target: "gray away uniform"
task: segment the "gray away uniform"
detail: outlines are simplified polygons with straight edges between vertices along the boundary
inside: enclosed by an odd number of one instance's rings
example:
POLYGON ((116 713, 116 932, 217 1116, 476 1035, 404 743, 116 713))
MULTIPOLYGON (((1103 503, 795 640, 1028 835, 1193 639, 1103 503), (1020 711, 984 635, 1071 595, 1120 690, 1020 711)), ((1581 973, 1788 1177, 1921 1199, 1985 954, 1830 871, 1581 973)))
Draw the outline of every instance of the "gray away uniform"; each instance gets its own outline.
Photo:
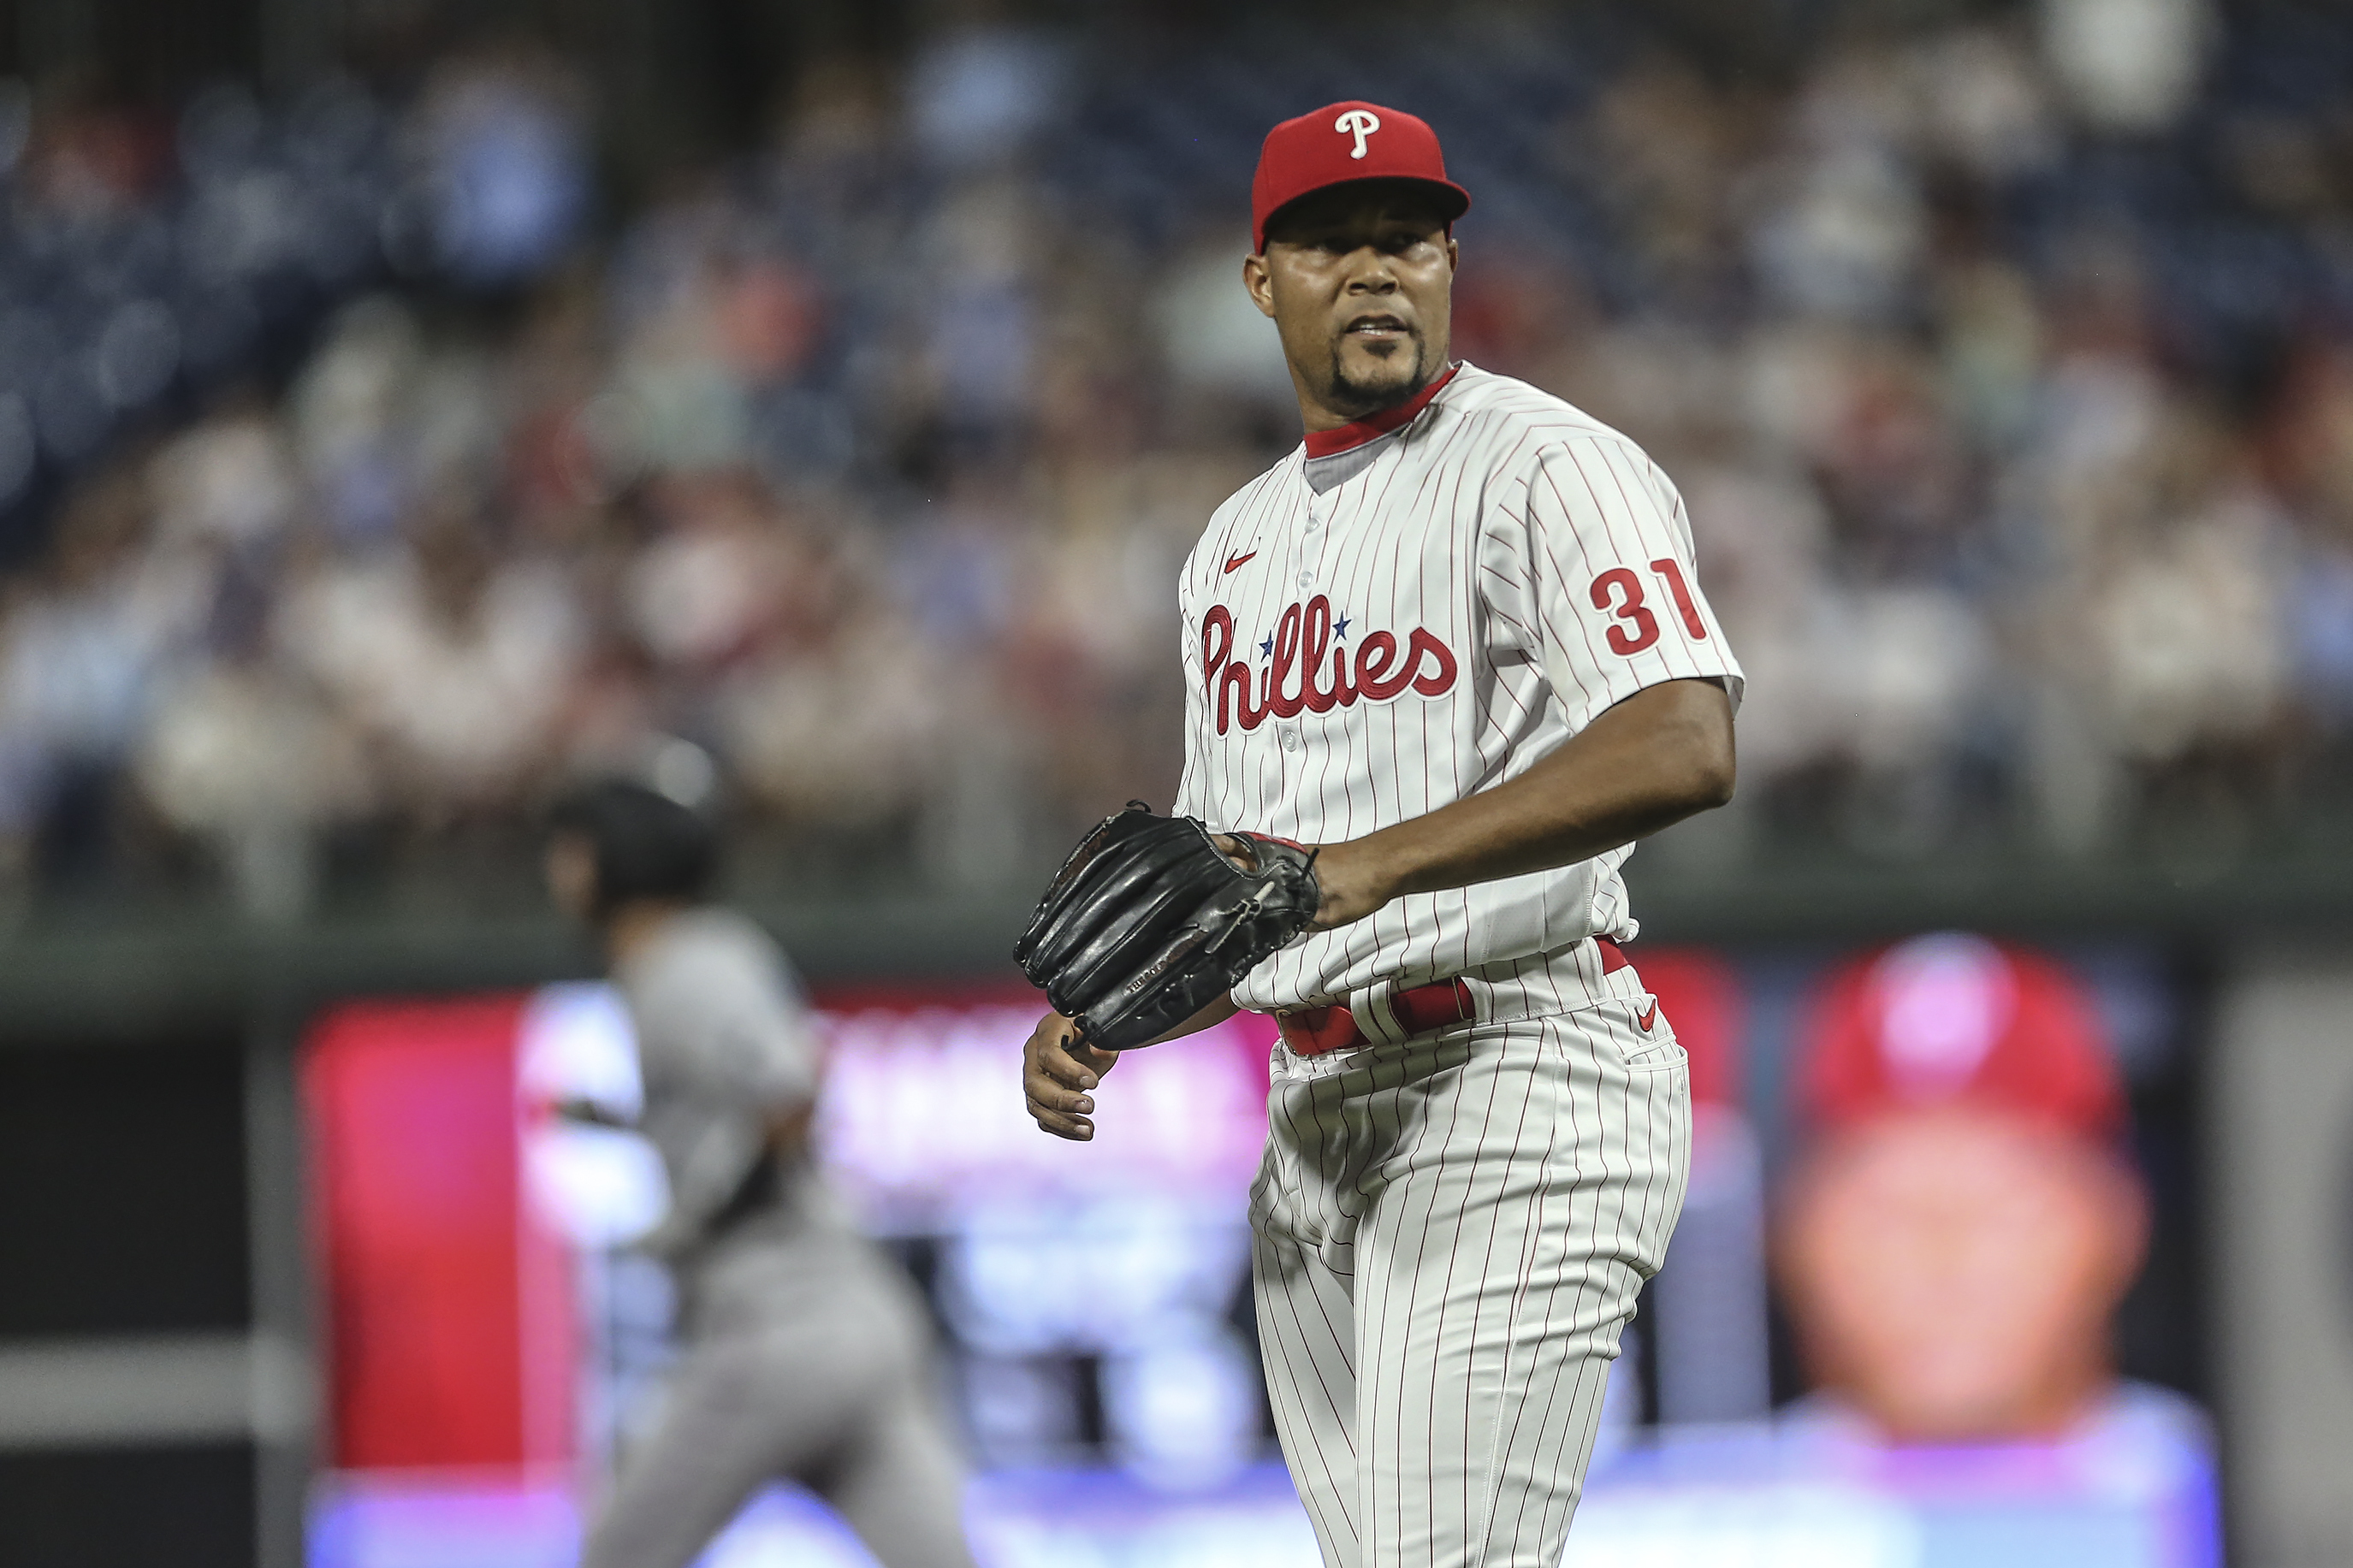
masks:
POLYGON ((931 1384, 929 1330, 923 1304, 896 1266, 853 1230, 805 1159, 778 1160, 765 1152, 769 1119, 809 1102, 817 1088, 818 1048, 810 1019, 781 952, 751 921, 727 910, 701 910, 678 916, 615 973, 637 1029, 645 1089, 643 1131, 660 1151, 672 1189, 672 1212, 645 1245, 669 1260, 678 1282, 683 1349, 661 1422, 627 1463, 586 1544, 583 1568, 685 1568, 758 1489, 774 1479, 796 1479, 828 1499, 886 1568, 970 1568, 960 1521, 961 1468, 931 1384))

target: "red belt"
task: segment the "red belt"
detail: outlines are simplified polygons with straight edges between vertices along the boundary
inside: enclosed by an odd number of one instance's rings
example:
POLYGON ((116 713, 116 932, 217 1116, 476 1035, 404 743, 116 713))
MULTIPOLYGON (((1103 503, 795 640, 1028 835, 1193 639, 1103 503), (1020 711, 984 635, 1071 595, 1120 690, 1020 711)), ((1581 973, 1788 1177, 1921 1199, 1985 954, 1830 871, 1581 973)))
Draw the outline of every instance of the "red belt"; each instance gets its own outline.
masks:
MULTIPOLYGON (((1395 992, 1389 1005, 1404 1037, 1410 1038, 1474 1018, 1472 996, 1465 981, 1456 978, 1395 992)), ((1282 1011, 1275 1015, 1282 1038, 1294 1056, 1310 1057, 1351 1048, 1368 1042, 1350 1010, 1345 1005, 1282 1011)), ((1608 937, 1593 938, 1600 955, 1602 973, 1606 975, 1630 965, 1621 947, 1608 937)))

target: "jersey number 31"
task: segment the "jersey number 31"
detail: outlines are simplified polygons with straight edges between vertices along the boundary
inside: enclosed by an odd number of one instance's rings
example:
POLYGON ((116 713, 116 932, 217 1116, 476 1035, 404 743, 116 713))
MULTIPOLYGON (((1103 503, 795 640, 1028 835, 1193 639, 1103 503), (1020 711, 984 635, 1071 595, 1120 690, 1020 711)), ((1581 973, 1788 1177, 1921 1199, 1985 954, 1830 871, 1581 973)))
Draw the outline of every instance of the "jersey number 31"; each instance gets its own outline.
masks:
MULTIPOLYGON (((1611 612, 1618 623, 1608 627, 1607 640, 1611 650, 1622 656, 1632 656, 1657 642, 1661 628, 1646 602, 1642 581, 1632 569, 1620 565, 1599 574, 1590 584, 1589 597, 1595 608, 1611 612)), ((1650 562, 1650 569, 1666 584, 1683 624, 1694 641, 1705 640, 1707 633, 1679 563, 1671 557, 1650 562)))

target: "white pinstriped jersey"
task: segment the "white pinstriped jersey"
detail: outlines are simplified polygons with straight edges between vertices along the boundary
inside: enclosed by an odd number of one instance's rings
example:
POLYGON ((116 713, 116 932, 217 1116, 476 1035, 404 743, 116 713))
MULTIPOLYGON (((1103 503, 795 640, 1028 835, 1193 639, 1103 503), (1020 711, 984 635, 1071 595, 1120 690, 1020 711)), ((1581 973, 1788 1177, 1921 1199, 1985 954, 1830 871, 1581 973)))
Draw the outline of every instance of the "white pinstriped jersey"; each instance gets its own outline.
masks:
MULTIPOLYGON (((1345 841, 1430 812, 1519 774, 1617 701, 1668 679, 1721 678, 1736 702, 1743 676, 1697 584, 1688 519, 1673 486, 1633 442, 1558 398, 1463 363, 1402 424, 1350 427, 1366 439, 1339 453, 1311 458, 1304 445, 1219 507, 1180 578, 1188 738, 1176 808, 1221 830, 1248 829, 1311 843, 1345 841)), ((1630 846, 1557 870, 1398 899, 1368 919, 1296 942, 1254 969, 1233 994, 1241 1006, 1264 1011, 1345 1003, 1363 1019, 1377 989, 1463 975, 1484 1018, 1540 1015, 1641 990, 1630 970, 1605 978, 1592 935, 1630 940, 1636 930, 1619 873, 1630 846)))

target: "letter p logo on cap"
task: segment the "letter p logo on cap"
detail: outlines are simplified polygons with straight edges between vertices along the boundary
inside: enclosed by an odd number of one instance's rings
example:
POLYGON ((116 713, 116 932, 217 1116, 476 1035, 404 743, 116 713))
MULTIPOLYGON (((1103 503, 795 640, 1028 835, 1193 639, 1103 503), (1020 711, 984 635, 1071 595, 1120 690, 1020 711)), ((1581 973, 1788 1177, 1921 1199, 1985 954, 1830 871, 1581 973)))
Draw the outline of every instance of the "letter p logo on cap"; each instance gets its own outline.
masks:
POLYGON ((1338 133, 1354 133, 1354 146, 1350 155, 1352 159, 1362 160, 1367 155, 1366 137, 1380 129, 1380 119, 1373 111, 1363 109, 1351 109, 1339 115, 1334 128, 1338 133))

